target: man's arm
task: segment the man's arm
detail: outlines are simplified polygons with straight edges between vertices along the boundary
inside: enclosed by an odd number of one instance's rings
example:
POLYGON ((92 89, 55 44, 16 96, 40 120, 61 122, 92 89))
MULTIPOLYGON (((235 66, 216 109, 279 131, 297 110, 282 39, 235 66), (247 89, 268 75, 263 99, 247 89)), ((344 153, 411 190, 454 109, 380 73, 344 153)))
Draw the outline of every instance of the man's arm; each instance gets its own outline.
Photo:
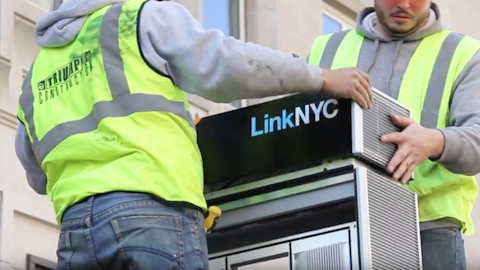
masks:
POLYGON ((265 97, 300 92, 319 92, 323 84, 323 75, 320 68, 308 65, 305 60, 294 56, 250 43, 246 43, 226 36, 218 30, 204 30, 185 8, 176 2, 170 1, 163 2, 149 1, 145 5, 140 14, 139 21, 139 41, 141 50, 145 58, 153 68, 169 75, 177 87, 189 93, 196 94, 216 102, 229 102, 234 100, 265 97))
POLYGON ((41 168, 38 164, 32 150, 32 146, 29 139, 26 131, 24 125, 20 123, 17 130, 15 142, 15 147, 16 153, 21 163, 25 170, 28 183, 33 190, 39 194, 46 195, 46 189, 47 179, 45 174, 41 168))
POLYGON ((452 172, 469 175, 475 175, 480 173, 480 75, 480 50, 470 61, 464 69, 457 80, 454 87, 454 92, 451 100, 449 124, 452 125, 441 130, 445 138, 445 146, 442 154, 437 161, 442 164, 452 172))

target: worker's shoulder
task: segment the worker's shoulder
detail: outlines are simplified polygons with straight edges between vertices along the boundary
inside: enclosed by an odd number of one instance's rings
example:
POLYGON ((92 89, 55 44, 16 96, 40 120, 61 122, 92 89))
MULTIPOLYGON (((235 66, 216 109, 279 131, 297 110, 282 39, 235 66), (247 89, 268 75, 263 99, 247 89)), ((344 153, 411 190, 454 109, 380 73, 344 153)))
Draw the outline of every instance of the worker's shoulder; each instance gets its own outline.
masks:
POLYGON ((442 46, 443 50, 441 50, 445 56, 446 54, 457 62, 457 67, 462 66, 459 70, 470 70, 474 69, 476 75, 480 67, 480 40, 465 34, 448 30, 444 30, 447 35, 445 40, 442 46))
POLYGON ((345 30, 336 32, 323 35, 317 37, 316 39, 320 40, 325 39, 329 39, 333 37, 342 38, 346 36, 346 35, 352 31, 357 31, 354 29, 347 29, 349 30, 345 30))
POLYGON ((448 30, 444 30, 447 31, 451 40, 459 44, 462 43, 461 49, 466 50, 471 50, 469 49, 475 50, 479 50, 480 48, 480 40, 471 36, 458 32, 448 30))

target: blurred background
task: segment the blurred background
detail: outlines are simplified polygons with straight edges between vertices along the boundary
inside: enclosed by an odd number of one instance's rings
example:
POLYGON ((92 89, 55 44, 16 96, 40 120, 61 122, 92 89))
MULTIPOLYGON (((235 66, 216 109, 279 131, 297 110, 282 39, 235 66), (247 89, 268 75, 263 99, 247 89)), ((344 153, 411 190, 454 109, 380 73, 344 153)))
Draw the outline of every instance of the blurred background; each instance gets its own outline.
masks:
MULTIPOLYGON (((34 26, 36 21, 60 1, 54 0, 0 0, 0 269, 55 269, 57 239, 59 231, 56 224, 52 205, 46 197, 37 195, 28 186, 23 169, 15 156, 14 147, 15 131, 17 126, 16 113, 17 100, 23 79, 39 49, 34 39, 34 26)), ((356 13, 364 7, 373 4, 373 0, 195 0, 177 0, 183 5, 207 28, 218 28, 227 35, 289 53, 296 53, 304 58, 307 54, 311 44, 316 36, 353 28, 355 24, 356 13)), ((440 7, 443 20, 447 25, 452 30, 480 38, 480 31, 478 27, 480 10, 480 0, 435 0, 440 7)), ((196 96, 189 96, 195 116, 201 117, 260 103, 268 100, 241 100, 226 104, 213 103, 196 96)), ((480 232, 465 239, 469 269, 480 269, 480 232)), ((473 213, 478 230, 480 230, 480 203, 478 203, 473 213)), ((399 257, 403 253, 399 250, 399 257)))

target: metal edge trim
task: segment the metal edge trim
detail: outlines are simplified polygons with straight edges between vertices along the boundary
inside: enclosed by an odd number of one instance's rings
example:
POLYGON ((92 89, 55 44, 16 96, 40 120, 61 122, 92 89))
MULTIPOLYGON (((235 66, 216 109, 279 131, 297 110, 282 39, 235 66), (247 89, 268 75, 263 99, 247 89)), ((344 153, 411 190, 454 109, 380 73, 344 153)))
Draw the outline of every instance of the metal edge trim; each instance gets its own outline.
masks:
POLYGON ((311 175, 338 168, 349 166, 355 164, 355 159, 351 158, 347 158, 349 159, 338 160, 331 162, 322 164, 318 166, 302 170, 292 172, 272 177, 246 184, 222 190, 216 191, 210 193, 204 194, 206 201, 217 198, 230 195, 237 193, 255 189, 270 185, 287 181, 311 175))
POLYGON ((263 260, 259 262, 266 262, 265 258, 273 256, 284 253, 288 253, 290 258, 291 256, 290 251, 290 247, 289 243, 279 243, 272 246, 261 247, 257 249, 234 254, 228 256, 227 267, 228 270, 237 270, 236 267, 232 269, 232 265, 234 265, 245 262, 255 260, 263 260), (252 257, 252 253, 254 253, 252 257))
POLYGON ((364 150, 364 146, 363 129, 364 128, 363 121, 363 110, 355 101, 351 101, 351 124, 352 132, 351 137, 352 135, 352 151, 353 155, 357 156, 361 156, 363 154, 364 150))
POLYGON ((373 92, 378 95, 385 98, 390 101, 400 105, 403 107, 405 107, 404 105, 397 100, 393 98, 379 90, 373 87, 372 88, 372 92, 373 92))
POLYGON ((327 205, 337 201, 350 200, 355 200, 355 185, 352 173, 352 180, 347 182, 325 188, 316 189, 311 191, 297 194, 293 196, 286 197, 281 200, 274 200, 256 204, 246 207, 237 208, 224 212, 216 226, 216 230, 222 230, 244 225, 252 224, 268 218, 273 218, 314 208, 327 205))
POLYGON ((399 106, 408 111, 409 116, 409 118, 411 114, 411 110, 402 103, 400 102, 396 99, 391 97, 379 90, 375 88, 372 88, 372 91, 376 94, 385 98, 389 101, 390 101, 399 106))
POLYGON ((372 258, 370 232, 369 208, 368 205, 368 193, 367 170, 365 167, 358 167, 356 170, 355 178, 357 197, 358 224, 360 257, 360 265, 362 270, 367 270, 372 269, 372 258))
POLYGON ((423 270, 422 247, 421 249, 421 237, 419 217, 418 204, 418 195, 415 193, 413 193, 415 200, 415 206, 417 225, 417 234, 418 244, 419 266, 419 270, 423 270))
POLYGON ((360 270, 359 257, 359 243, 357 227, 358 227, 358 223, 356 221, 354 225, 353 223, 350 228, 350 254, 350 258, 352 270, 360 270))
POLYGON ((351 172, 331 177, 314 182, 296 186, 261 194, 249 197, 243 198, 239 200, 232 201, 227 203, 218 205, 222 210, 224 212, 230 211, 236 209, 264 203, 284 198, 293 196, 304 193, 310 192, 315 190, 322 189, 333 186, 352 181, 353 175, 351 172), (260 202, 261 197, 269 197, 261 201, 260 202))

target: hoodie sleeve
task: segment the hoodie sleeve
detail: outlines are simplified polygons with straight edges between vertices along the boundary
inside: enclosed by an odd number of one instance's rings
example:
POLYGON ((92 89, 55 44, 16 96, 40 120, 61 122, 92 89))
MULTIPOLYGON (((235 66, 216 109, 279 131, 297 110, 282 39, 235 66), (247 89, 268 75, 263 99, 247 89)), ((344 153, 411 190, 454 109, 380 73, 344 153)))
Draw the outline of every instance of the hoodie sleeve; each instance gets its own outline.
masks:
POLYGON ((46 195, 46 191, 47 179, 45 174, 41 168, 38 164, 32 150, 32 146, 29 139, 26 131, 24 125, 20 123, 17 130, 15 142, 15 150, 18 157, 20 161, 26 172, 26 176, 28 183, 33 190, 39 194, 46 195))
POLYGON ((323 75, 321 69, 307 64, 304 59, 257 45, 243 42, 231 37, 227 37, 221 32, 217 30, 205 30, 184 7, 173 1, 158 2, 154 1, 147 1, 144 6, 139 17, 139 40, 141 52, 148 63, 156 70, 171 77, 176 86, 186 92, 198 95, 215 102, 230 102, 234 100, 256 98, 300 92, 308 92, 312 93, 320 91, 323 84, 323 75))
POLYGON ((456 82, 451 100, 449 121, 450 126, 441 130, 445 138, 445 145, 443 153, 437 161, 453 172, 468 175, 475 175, 480 173, 480 77, 480 50, 469 62, 460 75, 456 82))

